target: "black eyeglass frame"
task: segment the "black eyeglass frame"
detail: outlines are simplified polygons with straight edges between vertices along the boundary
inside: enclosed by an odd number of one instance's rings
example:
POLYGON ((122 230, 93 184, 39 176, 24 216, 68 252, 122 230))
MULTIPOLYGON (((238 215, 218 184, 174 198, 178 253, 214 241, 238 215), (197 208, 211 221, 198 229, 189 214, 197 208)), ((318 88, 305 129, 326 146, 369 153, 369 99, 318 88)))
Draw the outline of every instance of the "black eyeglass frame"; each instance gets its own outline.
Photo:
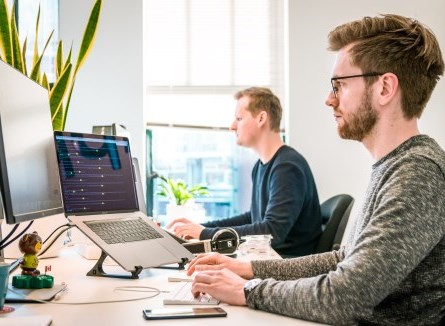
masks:
POLYGON ((353 75, 336 77, 333 77, 330 79, 333 93, 335 98, 337 98, 338 91, 338 87, 336 86, 334 86, 334 82, 338 80, 345 79, 360 77, 375 77, 383 75, 385 73, 374 72, 370 72, 368 73, 353 75))

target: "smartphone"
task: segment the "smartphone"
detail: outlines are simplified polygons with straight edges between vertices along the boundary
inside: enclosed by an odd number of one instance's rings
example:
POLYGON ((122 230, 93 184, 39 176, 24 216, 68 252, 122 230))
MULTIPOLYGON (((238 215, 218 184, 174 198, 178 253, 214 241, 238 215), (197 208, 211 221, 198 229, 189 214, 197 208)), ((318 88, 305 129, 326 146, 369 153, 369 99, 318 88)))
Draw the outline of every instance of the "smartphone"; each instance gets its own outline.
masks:
POLYGON ((189 307, 183 308, 169 308, 147 309, 143 309, 143 315, 145 319, 150 320, 169 319, 192 318, 218 317, 227 317, 227 312, 219 307, 187 308, 189 307))

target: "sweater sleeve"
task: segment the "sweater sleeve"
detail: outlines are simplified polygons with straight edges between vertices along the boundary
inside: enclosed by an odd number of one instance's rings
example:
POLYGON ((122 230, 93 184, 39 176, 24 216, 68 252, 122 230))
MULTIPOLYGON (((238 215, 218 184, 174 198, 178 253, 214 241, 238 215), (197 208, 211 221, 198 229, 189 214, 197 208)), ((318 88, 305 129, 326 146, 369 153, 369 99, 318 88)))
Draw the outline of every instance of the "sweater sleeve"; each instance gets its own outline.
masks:
MULTIPOLYGON (((337 264, 336 268, 311 277, 299 278, 289 281, 280 281, 270 278, 262 281, 252 292, 247 302, 250 307, 303 319, 333 324, 349 324, 370 316, 375 306, 398 288, 419 265, 444 236, 445 226, 442 219, 445 215, 444 200, 445 183, 443 174, 435 163, 426 159, 421 162, 413 160, 396 167, 389 174, 388 179, 371 191, 372 200, 368 201, 370 207, 363 207, 363 213, 366 219, 358 223, 353 248, 347 248, 345 258, 337 264)), ((295 264, 295 268, 305 269, 299 264, 311 264, 310 260, 304 261, 294 260, 283 264, 295 264)), ((259 273, 258 263, 254 263, 254 270, 259 273)))
POLYGON ((251 217, 250 212, 246 212, 246 213, 236 216, 229 218, 213 221, 201 224, 206 228, 200 233, 200 240, 211 239, 216 232, 220 229, 224 227, 232 227, 251 223, 251 217))
POLYGON ((341 260, 344 255, 344 250, 342 247, 340 250, 313 255, 310 255, 297 258, 281 260, 266 260, 252 261, 252 266, 254 277, 263 279, 268 278, 273 278, 277 280, 289 280, 315 276, 328 273, 330 271, 335 270, 336 266, 341 260))

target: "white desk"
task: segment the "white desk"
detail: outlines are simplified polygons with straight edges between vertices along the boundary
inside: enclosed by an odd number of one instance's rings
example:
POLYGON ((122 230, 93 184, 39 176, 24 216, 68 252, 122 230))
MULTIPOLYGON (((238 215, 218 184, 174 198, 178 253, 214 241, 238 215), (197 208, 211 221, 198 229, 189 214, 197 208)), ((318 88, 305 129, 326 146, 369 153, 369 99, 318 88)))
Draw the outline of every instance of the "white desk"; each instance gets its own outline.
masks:
MULTIPOLYGON (((255 310, 245 307, 239 307, 220 304, 221 307, 227 311, 228 316, 224 318, 213 318, 146 321, 142 316, 142 310, 146 308, 158 308, 163 307, 162 299, 166 295, 162 293, 153 298, 127 302, 95 304, 68 305, 54 304, 5 304, 15 308, 14 312, 1 316, 0 319, 11 318, 18 316, 28 316, 48 314, 52 316, 54 326, 87 325, 146 325, 150 324, 165 325, 191 325, 195 326, 212 324, 212 326, 223 325, 278 325, 282 326, 291 325, 318 325, 314 323, 255 310)), ((117 292, 113 289, 122 286, 152 286, 162 290, 171 290, 178 284, 167 280, 168 275, 179 274, 177 270, 155 269, 149 269, 142 271, 139 279, 121 279, 85 276, 87 272, 94 266, 95 261, 87 260, 80 256, 72 249, 63 250, 59 258, 40 259, 39 270, 44 271, 44 265, 51 265, 51 274, 55 279, 55 283, 65 282, 68 286, 68 292, 62 295, 56 302, 62 303, 73 302, 104 301, 128 299, 147 296, 151 293, 127 292, 117 292)), ((119 267, 105 266, 105 272, 124 273, 119 267)), ((20 269, 15 272, 19 273, 20 269)))

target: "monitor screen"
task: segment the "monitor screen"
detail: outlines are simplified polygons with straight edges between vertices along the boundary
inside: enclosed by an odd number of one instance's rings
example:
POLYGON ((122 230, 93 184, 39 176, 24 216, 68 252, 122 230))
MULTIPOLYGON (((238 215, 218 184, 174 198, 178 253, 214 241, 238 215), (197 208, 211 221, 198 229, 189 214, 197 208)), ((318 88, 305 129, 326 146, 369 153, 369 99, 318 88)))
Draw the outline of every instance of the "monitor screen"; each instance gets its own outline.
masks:
POLYGON ((53 134, 48 94, 47 90, 17 70, 0 60, 0 189, 5 218, 8 224, 14 224, 38 218, 63 212, 57 163, 53 134))
POLYGON ((55 131, 54 135, 58 160, 65 215, 81 215, 85 214, 138 211, 138 202, 129 141, 126 137, 55 131))

